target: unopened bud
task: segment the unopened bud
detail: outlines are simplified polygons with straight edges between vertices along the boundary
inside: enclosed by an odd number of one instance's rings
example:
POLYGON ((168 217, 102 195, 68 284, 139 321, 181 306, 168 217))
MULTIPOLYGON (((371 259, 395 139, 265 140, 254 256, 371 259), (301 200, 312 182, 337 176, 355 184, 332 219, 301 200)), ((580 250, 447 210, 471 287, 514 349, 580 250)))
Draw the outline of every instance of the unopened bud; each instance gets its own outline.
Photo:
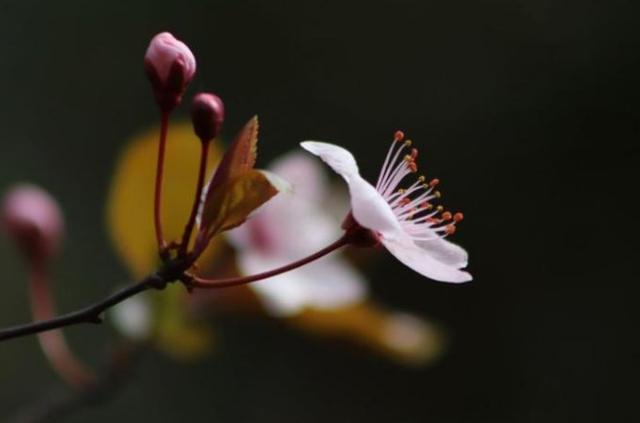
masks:
POLYGON ((221 99, 214 94, 206 93, 199 93, 194 97, 192 107, 191 113, 194 131, 202 141, 208 141, 216 137, 220 132, 224 118, 224 105, 221 99))
POLYGON ((57 250, 63 233, 63 218, 59 207, 55 199, 49 194, 40 188, 30 184, 23 184, 15 187, 6 193, 2 207, 2 220, 6 231, 25 256, 32 261, 45 261, 51 258, 57 250))
POLYGON ((171 110, 180 102, 186 87, 192 79, 196 70, 196 61, 193 54, 186 44, 178 40, 166 31, 157 35, 152 39, 146 52, 144 61, 146 73, 152 84, 156 100, 163 111, 167 112, 171 110))

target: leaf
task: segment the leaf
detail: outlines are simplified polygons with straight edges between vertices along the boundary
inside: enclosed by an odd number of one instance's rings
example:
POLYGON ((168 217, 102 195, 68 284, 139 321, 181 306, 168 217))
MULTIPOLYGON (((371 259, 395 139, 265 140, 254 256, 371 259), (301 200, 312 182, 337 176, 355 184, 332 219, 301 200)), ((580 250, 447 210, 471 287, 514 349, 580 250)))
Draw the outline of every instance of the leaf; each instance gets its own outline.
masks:
POLYGON ((215 173, 208 186, 208 193, 214 192, 218 187, 241 174, 253 168, 255 164, 257 153, 257 145, 259 125, 257 116, 253 116, 245 125, 237 135, 233 142, 226 151, 215 173))
MULTIPOLYGON (((153 223, 153 203, 159 128, 153 128, 133 137, 123 150, 115 166, 107 202, 107 212, 108 230, 116 250, 134 278, 140 278, 154 270, 159 263, 153 223)), ((163 194, 163 209, 162 218, 164 231, 168 239, 179 239, 189 215, 193 203, 201 145, 199 140, 193 133, 190 123, 172 123, 168 133, 163 194)), ((220 150, 217 143, 212 143, 208 163, 208 174, 211 174, 220 158, 220 150)), ((204 254, 211 261, 218 247, 218 243, 212 243, 204 254)))
POLYGON ((264 172, 251 169, 225 182, 207 195, 207 199, 202 212, 201 223, 202 230, 208 240, 217 233, 233 228, 243 223, 249 215, 279 192, 277 187, 280 183, 273 182, 264 172))

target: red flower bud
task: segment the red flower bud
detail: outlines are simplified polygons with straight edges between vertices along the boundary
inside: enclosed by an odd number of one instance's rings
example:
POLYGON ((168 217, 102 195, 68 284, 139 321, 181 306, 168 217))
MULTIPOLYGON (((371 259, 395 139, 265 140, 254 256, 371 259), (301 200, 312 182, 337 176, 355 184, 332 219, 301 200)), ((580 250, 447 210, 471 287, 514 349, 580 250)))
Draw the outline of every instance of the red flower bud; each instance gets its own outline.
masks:
POLYGON ((152 39, 146 52, 144 60, 146 73, 152 84, 157 103, 163 111, 167 112, 171 110, 180 102, 186 87, 192 79, 196 70, 196 61, 193 54, 186 44, 178 40, 166 31, 157 35, 152 39))
POLYGON ((192 107, 191 113, 194 131, 202 141, 210 141, 218 135, 221 129, 224 118, 224 105, 221 99, 214 94, 206 93, 199 93, 194 97, 192 107))
POLYGON ((29 261, 45 261, 51 258, 57 250, 63 234, 63 220, 60 209, 55 199, 45 191, 33 185, 23 184, 15 187, 6 193, 2 207, 2 220, 6 231, 29 261))

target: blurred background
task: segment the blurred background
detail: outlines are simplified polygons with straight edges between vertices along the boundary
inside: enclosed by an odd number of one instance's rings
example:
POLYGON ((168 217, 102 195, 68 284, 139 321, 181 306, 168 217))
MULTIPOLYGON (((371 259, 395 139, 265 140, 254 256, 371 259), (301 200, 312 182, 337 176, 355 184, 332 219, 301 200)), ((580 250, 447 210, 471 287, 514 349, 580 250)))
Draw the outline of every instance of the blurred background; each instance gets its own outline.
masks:
MULTIPOLYGON (((215 320, 217 349, 209 358, 186 365, 155 353, 147 354, 130 381, 102 406, 81 410, 66 421, 187 421, 250 422, 506 422, 631 421, 637 418, 637 265, 637 186, 640 84, 640 36, 637 7, 630 1, 475 0, 366 2, 304 1, 164 1, 108 2, 0 1, 0 159, 0 190, 25 179, 43 185, 61 201, 67 219, 68 235, 56 272, 59 309, 68 310, 98 298, 129 277, 114 253, 105 226, 105 202, 116 157, 131 135, 156 123, 156 109, 141 65, 144 52, 152 35, 166 29, 190 45, 198 60, 198 73, 190 91, 211 90, 223 97, 228 111, 224 134, 229 136, 256 112, 261 117, 260 165, 310 139, 333 141, 353 150, 366 177, 374 180, 394 130, 403 129, 421 148, 422 170, 441 179, 447 203, 467 216, 454 240, 470 251, 473 283, 457 286, 425 280, 385 254, 366 270, 377 300, 439 321, 450 337, 449 351, 438 363, 424 369, 406 368, 361 350, 319 341, 266 320, 226 316, 215 320)), ((0 344, 0 416, 10 415, 60 385, 38 348, 35 337, 0 344)), ((1 326, 29 320, 23 265, 5 238, 0 241, 2 277, 1 326)), ((72 345, 90 362, 100 362, 107 339, 105 328, 81 327, 67 330, 72 345)))

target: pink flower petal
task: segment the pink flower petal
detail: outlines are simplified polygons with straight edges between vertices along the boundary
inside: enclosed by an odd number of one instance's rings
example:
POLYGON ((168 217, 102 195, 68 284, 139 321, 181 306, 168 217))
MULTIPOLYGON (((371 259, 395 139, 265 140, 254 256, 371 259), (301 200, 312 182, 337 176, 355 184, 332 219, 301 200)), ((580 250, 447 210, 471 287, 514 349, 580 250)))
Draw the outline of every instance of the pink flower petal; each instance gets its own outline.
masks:
POLYGON ((280 157, 269 166, 269 170, 290 182, 293 186, 295 196, 308 202, 312 202, 318 205, 325 201, 328 194, 327 190, 329 183, 326 172, 320 163, 315 159, 310 156, 299 151, 295 151, 280 157))
POLYGON ((455 267, 444 263, 437 260, 419 246, 415 244, 413 240, 403 233, 399 232, 394 236, 383 237, 381 241, 386 248, 400 261, 415 271, 431 279, 444 282, 460 283, 472 280, 471 274, 460 270, 455 267))
POLYGON ((375 188, 360 176, 357 164, 352 154, 344 148, 328 143, 307 141, 300 144, 306 150, 318 156, 324 161, 346 181, 349 187, 353 215, 357 222, 364 227, 383 234, 401 230, 400 225, 390 206, 375 188))
MULTIPOLYGON (((366 286, 362 277, 346 263, 333 254, 303 267, 265 280, 248 285, 259 297, 269 313, 275 316, 291 316, 299 313, 308 307, 330 310, 340 308, 361 301, 366 295, 366 286)), ((243 274, 253 274, 278 267, 291 261, 291 257, 285 256, 277 257, 249 252, 244 252, 238 260, 243 274)))
POLYGON ((433 258, 445 264, 459 268, 463 268, 467 266, 468 262, 468 253, 461 247, 444 239, 435 239, 428 241, 416 241, 417 245, 428 253, 433 258))

